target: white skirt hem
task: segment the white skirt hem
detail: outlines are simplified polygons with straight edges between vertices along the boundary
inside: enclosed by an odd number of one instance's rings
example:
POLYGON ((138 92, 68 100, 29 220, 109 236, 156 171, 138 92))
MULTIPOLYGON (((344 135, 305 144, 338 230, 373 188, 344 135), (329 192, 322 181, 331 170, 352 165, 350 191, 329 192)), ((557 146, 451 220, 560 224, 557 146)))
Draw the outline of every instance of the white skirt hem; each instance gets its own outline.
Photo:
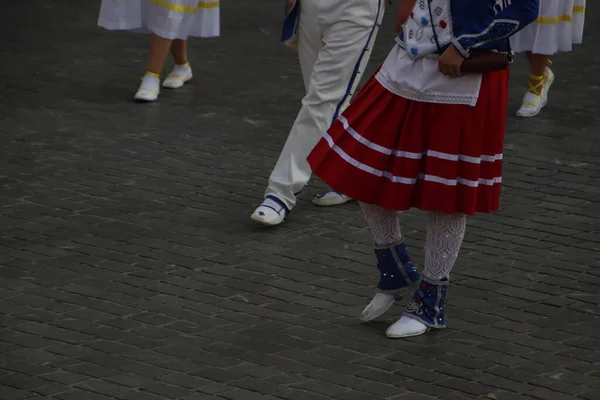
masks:
POLYGON ((573 45, 582 43, 585 15, 586 0, 542 0, 540 3, 540 12, 537 21, 527 26, 512 37, 511 38, 511 47, 517 53, 527 52, 530 51, 536 54, 552 55, 559 52, 568 52, 572 51, 573 45))
POLYGON ((159 1, 145 0, 102 0, 98 22, 98 26, 110 30, 128 30, 138 33, 153 33, 161 37, 172 40, 177 39, 186 40, 189 36, 196 37, 216 37, 220 35, 220 10, 216 1, 209 7, 202 7, 202 3, 209 3, 208 1, 190 0, 163 0, 159 1))

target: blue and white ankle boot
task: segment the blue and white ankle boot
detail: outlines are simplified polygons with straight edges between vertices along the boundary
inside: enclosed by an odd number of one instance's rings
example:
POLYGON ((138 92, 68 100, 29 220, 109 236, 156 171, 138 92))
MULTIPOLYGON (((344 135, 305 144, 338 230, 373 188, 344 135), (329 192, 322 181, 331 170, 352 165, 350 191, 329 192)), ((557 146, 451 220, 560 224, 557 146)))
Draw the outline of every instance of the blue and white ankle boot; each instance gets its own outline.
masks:
POLYGON ((390 338, 403 338, 407 337, 418 336, 427 332, 432 329, 441 329, 446 328, 444 313, 444 303, 447 296, 447 291, 449 282, 447 278, 443 278, 440 280, 434 280, 423 278, 414 294, 411 302, 407 307, 403 316, 386 331, 386 335, 390 338))
POLYGON ((394 304, 397 297, 402 295, 404 291, 408 290, 413 287, 418 283, 421 277, 411 259, 404 243, 399 243, 384 247, 379 247, 375 249, 380 277, 376 289, 376 294, 361 314, 361 321, 366 322, 372 321, 382 315, 394 304))

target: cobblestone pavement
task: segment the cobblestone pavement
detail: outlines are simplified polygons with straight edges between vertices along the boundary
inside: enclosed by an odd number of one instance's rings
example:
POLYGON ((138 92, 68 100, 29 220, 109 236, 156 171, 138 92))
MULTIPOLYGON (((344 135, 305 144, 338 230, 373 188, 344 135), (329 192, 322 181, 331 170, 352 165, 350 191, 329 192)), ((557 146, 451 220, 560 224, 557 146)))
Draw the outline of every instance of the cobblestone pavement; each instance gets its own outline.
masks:
MULTIPOLYGON (((399 305, 383 322, 362 326, 357 319, 376 278, 368 233, 354 203, 332 210, 315 208, 308 200, 324 186, 317 182, 307 188, 297 210, 281 228, 267 231, 253 226, 249 220, 297 110, 303 88, 294 54, 277 43, 282 3, 277 0, 223 2, 224 31, 221 39, 192 42, 196 81, 177 92, 165 92, 158 103, 141 105, 130 102, 145 62, 147 38, 131 34, 106 32, 94 27, 99 1, 31 0, 5 3, 0 18, 1 46, 0 167, 0 399, 36 399, 84 400, 343 399, 600 399, 600 180, 598 126, 600 37, 588 34, 582 47, 555 60, 557 78, 548 107, 533 121, 510 118, 507 136, 505 186, 502 213, 471 219, 466 243, 455 273, 448 306, 449 330, 405 341, 386 340, 383 330, 403 311, 399 305)), ((417 259, 422 262, 423 214, 405 213, 405 230, 417 259)), ((393 42, 392 21, 387 18, 370 69, 380 63, 393 42)), ((516 110, 526 79, 523 59, 519 59, 512 88, 511 114, 516 110)), ((600 10, 590 8, 587 27, 600 24, 600 10)))

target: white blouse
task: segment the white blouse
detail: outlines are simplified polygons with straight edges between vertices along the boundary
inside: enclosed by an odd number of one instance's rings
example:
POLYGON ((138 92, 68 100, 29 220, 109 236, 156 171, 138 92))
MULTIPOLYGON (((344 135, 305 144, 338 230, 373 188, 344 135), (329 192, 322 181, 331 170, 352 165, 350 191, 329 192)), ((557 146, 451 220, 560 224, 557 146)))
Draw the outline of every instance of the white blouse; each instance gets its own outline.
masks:
POLYGON ((446 77, 438 71, 438 64, 436 51, 438 46, 442 48, 453 41, 453 25, 450 13, 450 0, 433 0, 428 4, 428 0, 417 0, 410 16, 403 25, 403 41, 398 36, 396 45, 385 61, 376 78, 387 90, 399 96, 416 101, 436 103, 459 104, 475 106, 478 98, 482 79, 482 74, 470 74, 457 78, 446 77))

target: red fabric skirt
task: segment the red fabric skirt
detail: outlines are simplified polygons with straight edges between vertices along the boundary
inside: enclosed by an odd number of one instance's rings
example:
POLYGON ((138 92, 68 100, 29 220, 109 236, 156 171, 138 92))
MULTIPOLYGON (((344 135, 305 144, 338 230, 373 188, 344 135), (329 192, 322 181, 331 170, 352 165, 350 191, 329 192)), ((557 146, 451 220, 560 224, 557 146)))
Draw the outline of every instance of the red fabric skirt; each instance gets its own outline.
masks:
POLYGON ((485 73, 476 106, 428 103, 409 100, 389 92, 373 76, 365 85, 345 112, 333 124, 308 157, 313 172, 333 189, 365 203, 379 205, 387 209, 402 210, 413 208, 471 215, 477 212, 489 213, 499 208, 502 174, 502 158, 506 115, 509 71, 485 73))

